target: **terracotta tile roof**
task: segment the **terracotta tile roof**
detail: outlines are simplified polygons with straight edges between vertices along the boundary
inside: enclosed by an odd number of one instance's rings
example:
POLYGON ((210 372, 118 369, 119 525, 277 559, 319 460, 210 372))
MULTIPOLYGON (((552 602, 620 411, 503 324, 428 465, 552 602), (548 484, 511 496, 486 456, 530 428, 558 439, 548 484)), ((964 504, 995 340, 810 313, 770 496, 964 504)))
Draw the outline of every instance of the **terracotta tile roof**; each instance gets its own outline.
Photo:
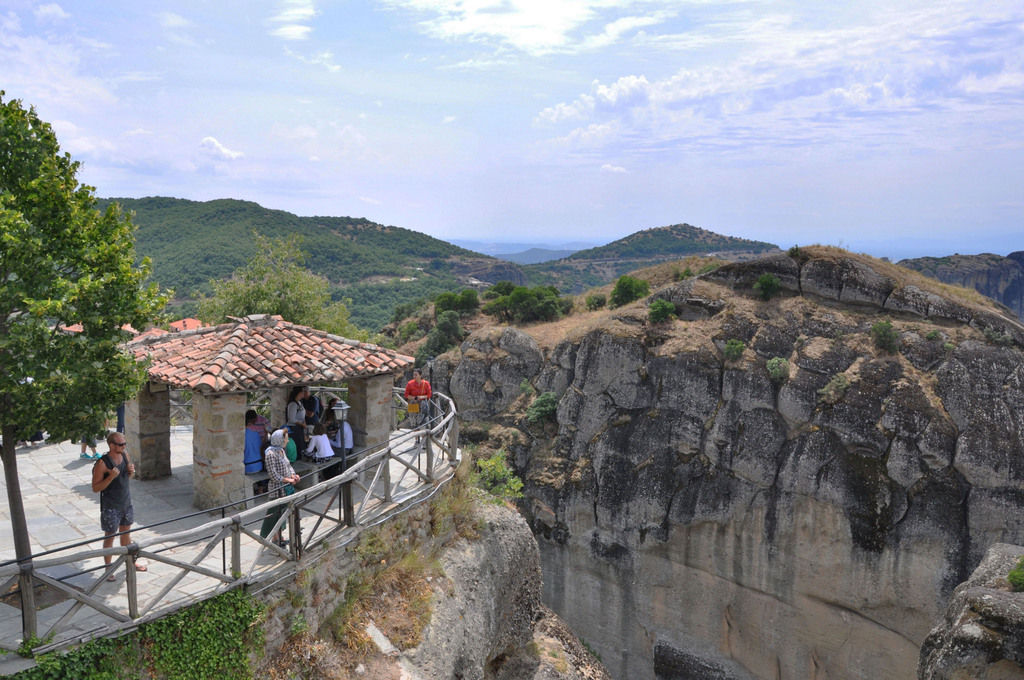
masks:
POLYGON ((195 318, 189 317, 169 323, 169 327, 174 331, 192 330, 198 328, 210 326, 195 318))
POLYGON ((149 374, 150 380, 179 388, 216 392, 236 392, 268 387, 339 382, 347 379, 397 373, 414 365, 414 358, 368 343, 363 343, 285 321, 279 316, 253 315, 230 323, 133 340, 127 346, 139 360, 150 359, 149 374))

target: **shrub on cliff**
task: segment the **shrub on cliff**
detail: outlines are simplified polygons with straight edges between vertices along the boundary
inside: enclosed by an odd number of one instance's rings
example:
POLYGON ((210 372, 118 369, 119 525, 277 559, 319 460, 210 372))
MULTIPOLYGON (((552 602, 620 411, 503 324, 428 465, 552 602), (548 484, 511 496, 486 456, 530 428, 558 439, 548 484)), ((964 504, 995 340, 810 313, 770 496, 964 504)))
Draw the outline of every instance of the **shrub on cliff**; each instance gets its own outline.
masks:
POLYGON ((493 495, 503 500, 510 501, 523 497, 523 483, 508 464, 506 458, 506 453, 503 449, 498 451, 490 457, 477 461, 477 471, 472 474, 472 483, 493 495))
POLYGON ((612 307, 619 307, 639 299, 649 294, 650 290, 648 282, 628 275, 622 275, 616 282, 612 292, 610 301, 612 307))
POLYGON ((429 332, 425 341, 416 352, 416 360, 419 365, 425 364, 429 358, 444 353, 456 345, 462 338, 465 333, 459 321, 458 313, 452 309, 440 314, 434 328, 429 332))
POLYGON ((726 343, 723 349, 723 354, 726 361, 735 361, 742 357, 745 350, 745 344, 741 341, 737 339, 729 339, 726 343))
POLYGON ((675 310, 675 306, 667 300, 661 299, 657 299, 649 306, 649 319, 651 323, 660 323, 676 318, 675 310))
POLYGON ((845 374, 839 373, 834 376, 825 387, 818 390, 819 400, 825 403, 832 404, 837 403, 843 396, 849 385, 849 380, 845 374))
POLYGON ((787 359, 780 357, 775 357, 767 361, 767 370, 772 381, 777 384, 781 384, 788 380, 790 373, 790 365, 787 359))
POLYGON ((507 294, 495 297, 482 308, 483 313, 496 317, 504 321, 518 323, 555 320, 571 312, 574 300, 570 297, 561 297, 558 289, 552 286, 538 286, 531 288, 516 286, 507 294))
POLYGON ((588 295, 585 300, 587 310, 592 311, 596 310, 605 306, 607 302, 606 296, 602 293, 595 293, 597 294, 588 295))
POLYGON ((549 420, 554 421, 558 403, 558 396, 553 392, 544 392, 536 397, 527 409, 526 416, 528 421, 535 424, 542 421, 549 420))
POLYGON ((754 290, 758 291, 762 299, 766 301, 771 299, 781 288, 780 280, 773 274, 769 273, 764 273, 759 276, 753 286, 754 290))
POLYGON ((1024 557, 1021 557, 1018 561, 1017 565, 1008 573, 1007 578, 1012 588, 1015 592, 1024 591, 1024 557))
POLYGON ((891 322, 886 320, 877 322, 871 326, 870 334, 873 339, 876 347, 894 355, 898 351, 899 335, 891 322))

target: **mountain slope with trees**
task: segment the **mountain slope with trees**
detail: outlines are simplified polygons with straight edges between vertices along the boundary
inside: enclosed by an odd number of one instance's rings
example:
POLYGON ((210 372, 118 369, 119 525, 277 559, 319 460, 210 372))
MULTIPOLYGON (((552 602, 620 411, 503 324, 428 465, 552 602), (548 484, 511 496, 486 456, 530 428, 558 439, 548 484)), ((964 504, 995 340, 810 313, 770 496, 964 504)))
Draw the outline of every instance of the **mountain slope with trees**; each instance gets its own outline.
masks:
POLYGON ((579 251, 564 259, 523 267, 529 282, 536 285, 553 285, 566 292, 579 293, 588 288, 603 285, 623 274, 662 261, 677 260, 690 255, 712 255, 729 260, 741 260, 779 250, 774 244, 723 235, 686 224, 678 224, 639 231, 604 246, 579 251))
POLYGON ((463 288, 468 275, 485 281, 492 270, 495 279, 522 276, 513 265, 408 229, 378 224, 362 218, 340 217, 301 217, 284 211, 267 209, 254 202, 224 199, 201 202, 167 197, 149 197, 140 199, 116 198, 101 200, 101 208, 115 202, 135 214, 137 254, 153 261, 152 279, 165 287, 174 288, 177 303, 188 302, 198 293, 211 293, 210 281, 227 278, 257 254, 254 234, 279 240, 300 234, 302 251, 306 253, 305 267, 329 280, 334 300, 351 299, 352 323, 374 331, 388 322, 395 305, 463 288))

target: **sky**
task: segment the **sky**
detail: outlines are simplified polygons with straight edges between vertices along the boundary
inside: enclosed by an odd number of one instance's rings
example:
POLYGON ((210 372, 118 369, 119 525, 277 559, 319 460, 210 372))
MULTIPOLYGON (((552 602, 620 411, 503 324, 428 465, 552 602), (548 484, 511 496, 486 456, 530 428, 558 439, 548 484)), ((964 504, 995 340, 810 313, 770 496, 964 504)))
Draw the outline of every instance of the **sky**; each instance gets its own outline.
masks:
POLYGON ((102 197, 171 196, 196 200, 237 197, 298 214, 362 217, 443 238, 559 244, 570 241, 606 243, 642 229, 681 223, 782 245, 823 243, 889 257, 1024 250, 1024 4, 1018 0, 908 0, 827 2, 664 0, 220 0, 216 2, 0 1, 0 90, 32 107, 55 128, 62 148, 83 164, 79 177, 102 197))

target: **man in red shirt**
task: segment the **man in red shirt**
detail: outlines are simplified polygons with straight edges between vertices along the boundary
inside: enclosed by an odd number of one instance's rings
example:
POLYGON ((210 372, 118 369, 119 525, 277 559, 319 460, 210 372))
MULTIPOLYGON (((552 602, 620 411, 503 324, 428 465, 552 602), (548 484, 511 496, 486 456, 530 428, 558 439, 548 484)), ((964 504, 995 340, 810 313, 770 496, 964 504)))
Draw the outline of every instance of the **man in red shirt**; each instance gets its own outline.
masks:
MULTIPOLYGON (((409 404, 408 416, 407 421, 411 429, 417 429, 427 422, 427 409, 429 405, 427 401, 433 396, 430 383, 422 378, 422 373, 420 369, 413 369, 413 379, 407 383, 404 394, 405 399, 409 404)), ((419 437, 416 437, 416 445, 419 445, 419 437)))

